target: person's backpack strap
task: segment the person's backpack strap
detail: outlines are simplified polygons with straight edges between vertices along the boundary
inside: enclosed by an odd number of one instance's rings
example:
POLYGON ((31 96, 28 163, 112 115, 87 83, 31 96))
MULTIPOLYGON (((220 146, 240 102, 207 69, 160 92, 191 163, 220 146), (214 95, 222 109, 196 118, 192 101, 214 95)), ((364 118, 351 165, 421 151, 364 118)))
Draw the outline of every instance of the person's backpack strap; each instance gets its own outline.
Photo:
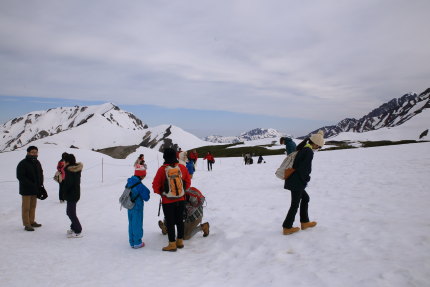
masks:
POLYGON ((141 182, 137 182, 137 183, 131 186, 130 189, 130 198, 132 202, 136 202, 134 201, 139 197, 139 193, 135 198, 131 198, 131 193, 133 188, 140 184, 141 184, 141 182))

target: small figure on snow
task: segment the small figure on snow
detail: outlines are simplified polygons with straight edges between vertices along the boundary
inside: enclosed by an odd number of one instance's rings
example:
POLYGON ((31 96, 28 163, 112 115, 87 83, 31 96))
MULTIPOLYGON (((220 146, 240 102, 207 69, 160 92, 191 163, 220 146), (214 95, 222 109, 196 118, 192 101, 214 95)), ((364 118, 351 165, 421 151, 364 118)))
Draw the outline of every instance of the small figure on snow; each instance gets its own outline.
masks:
POLYGON ((205 160, 207 160, 208 167, 208 171, 211 171, 212 170, 212 166, 215 162, 214 156, 208 151, 206 156, 202 159, 205 160))

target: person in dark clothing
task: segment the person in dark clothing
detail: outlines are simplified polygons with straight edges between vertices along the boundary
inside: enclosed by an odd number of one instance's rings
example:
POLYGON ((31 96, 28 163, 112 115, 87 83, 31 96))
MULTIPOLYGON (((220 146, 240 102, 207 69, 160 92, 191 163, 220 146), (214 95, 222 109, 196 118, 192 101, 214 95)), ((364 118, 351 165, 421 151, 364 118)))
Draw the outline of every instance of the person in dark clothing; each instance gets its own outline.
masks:
POLYGON ((307 138, 300 143, 297 147, 298 152, 294 162, 293 167, 295 170, 293 174, 285 180, 284 188, 291 191, 291 204, 286 217, 282 225, 284 235, 288 235, 299 231, 300 227, 293 227, 293 223, 298 209, 300 208, 300 216, 301 228, 302 230, 316 226, 317 222, 309 220, 308 211, 309 196, 305 189, 310 179, 310 175, 312 168, 312 162, 314 153, 313 151, 323 146, 324 144, 323 131, 320 131, 316 134, 312 134, 310 138, 307 138))
POLYGON ((65 171, 66 175, 63 184, 64 199, 67 201, 66 213, 71 221, 70 230, 67 231, 67 238, 78 238, 82 237, 82 227, 76 213, 76 209, 77 203, 80 198, 80 189, 81 173, 83 168, 83 164, 79 162, 77 163, 74 154, 68 154, 65 159, 65 171))
POLYGON ((263 158, 261 154, 258 159, 257 164, 260 164, 264 162, 265 163, 264 159, 263 158))
POLYGON ((285 144, 285 148, 287 155, 288 155, 295 151, 296 149, 296 145, 293 140, 289 137, 281 137, 280 140, 280 144, 285 144))
POLYGON ((22 197, 22 220, 25 231, 34 231, 34 227, 39 227, 43 226, 35 221, 35 214, 37 202, 37 195, 43 185, 44 180, 42 167, 37 158, 38 156, 38 148, 34 146, 27 147, 27 154, 25 158, 18 163, 16 172, 19 183, 19 193, 22 197))

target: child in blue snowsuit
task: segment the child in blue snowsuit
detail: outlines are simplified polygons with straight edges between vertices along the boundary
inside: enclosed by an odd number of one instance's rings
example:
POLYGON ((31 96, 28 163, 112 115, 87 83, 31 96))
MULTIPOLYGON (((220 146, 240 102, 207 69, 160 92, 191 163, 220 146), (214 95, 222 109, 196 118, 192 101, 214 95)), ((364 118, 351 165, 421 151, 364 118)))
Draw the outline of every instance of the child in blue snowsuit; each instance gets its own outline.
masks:
POLYGON ((144 242, 142 242, 143 232, 143 217, 144 201, 148 201, 150 198, 150 191, 144 184, 140 183, 142 179, 146 177, 146 170, 136 169, 134 176, 130 177, 127 181, 127 188, 137 184, 136 186, 131 189, 132 193, 131 198, 136 198, 134 207, 128 210, 129 232, 129 242, 131 247, 137 249, 145 246, 144 242))

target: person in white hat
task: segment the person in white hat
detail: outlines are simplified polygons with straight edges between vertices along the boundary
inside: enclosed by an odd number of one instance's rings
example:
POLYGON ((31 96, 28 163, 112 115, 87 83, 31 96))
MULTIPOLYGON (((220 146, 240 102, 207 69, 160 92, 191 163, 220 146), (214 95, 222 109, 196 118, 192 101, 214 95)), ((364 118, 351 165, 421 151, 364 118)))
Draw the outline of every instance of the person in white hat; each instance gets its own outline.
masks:
POLYGON ((284 188, 291 191, 291 204, 288 212, 283 224, 283 234, 288 235, 297 232, 301 229, 302 230, 316 226, 317 222, 309 220, 308 211, 309 196, 305 189, 310 179, 310 175, 312 168, 312 163, 314 152, 312 151, 321 148, 324 144, 324 133, 321 129, 317 134, 313 134, 308 138, 304 139, 297 147, 298 152, 294 161, 293 167, 295 170, 293 174, 285 180, 284 188), (301 227, 293 227, 294 219, 300 206, 300 217, 301 227))

